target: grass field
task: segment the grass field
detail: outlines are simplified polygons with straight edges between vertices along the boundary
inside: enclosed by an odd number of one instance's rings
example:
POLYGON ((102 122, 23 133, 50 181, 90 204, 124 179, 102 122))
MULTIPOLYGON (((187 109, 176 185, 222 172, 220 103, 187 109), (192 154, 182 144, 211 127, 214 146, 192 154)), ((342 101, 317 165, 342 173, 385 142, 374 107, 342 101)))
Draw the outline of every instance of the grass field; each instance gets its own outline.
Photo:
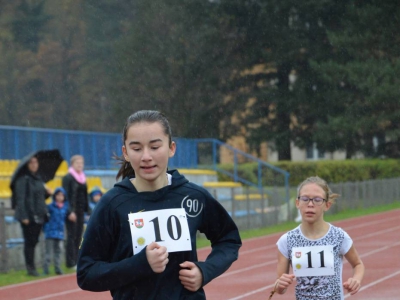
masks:
MULTIPOLYGON (((351 210, 333 215, 326 216, 325 220, 329 222, 371 214, 390 210, 400 208, 400 201, 387 205, 372 207, 367 209, 363 209, 351 210)), ((284 232, 292 229, 299 224, 293 221, 294 222, 288 222, 277 225, 264 228, 241 231, 241 236, 243 240, 245 239, 267 235, 279 232, 284 232)), ((52 276, 56 275, 50 275, 46 276, 36 277, 27 276, 25 270, 19 271, 12 270, 7 273, 0 274, 0 286, 2 286, 24 282, 52 276)), ((209 246, 210 244, 208 240, 204 238, 199 238, 197 241, 198 248, 209 246)), ((76 272, 72 269, 62 268, 65 274, 76 272)))

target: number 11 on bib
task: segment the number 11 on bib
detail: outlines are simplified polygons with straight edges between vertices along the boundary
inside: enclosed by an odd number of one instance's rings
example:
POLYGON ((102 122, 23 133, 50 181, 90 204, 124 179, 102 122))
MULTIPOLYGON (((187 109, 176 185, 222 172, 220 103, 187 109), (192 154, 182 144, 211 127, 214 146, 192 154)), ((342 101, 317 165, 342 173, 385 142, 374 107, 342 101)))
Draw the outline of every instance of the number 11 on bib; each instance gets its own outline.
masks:
POLYGON ((140 252, 144 247, 154 241, 160 245, 166 247, 168 252, 189 251, 192 249, 190 235, 186 213, 183 208, 178 208, 174 209, 169 209, 132 213, 128 214, 133 246, 133 253, 136 254, 140 252))

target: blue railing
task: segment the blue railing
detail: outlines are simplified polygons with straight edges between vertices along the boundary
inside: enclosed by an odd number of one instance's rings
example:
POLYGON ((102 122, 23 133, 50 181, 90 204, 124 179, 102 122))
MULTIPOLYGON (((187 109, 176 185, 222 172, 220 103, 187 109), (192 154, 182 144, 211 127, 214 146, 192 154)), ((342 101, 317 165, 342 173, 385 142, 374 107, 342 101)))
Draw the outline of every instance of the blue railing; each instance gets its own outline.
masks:
MULTIPOLYGON (((280 199, 287 201, 289 200, 289 178, 290 174, 288 172, 233 147, 216 139, 196 139, 190 141, 191 153, 196 153, 196 157, 198 165, 203 168, 210 168, 227 176, 236 182, 240 182, 248 186, 254 187, 261 191, 268 193, 275 192, 280 199), (233 166, 231 171, 228 167, 221 168, 221 153, 233 159, 233 166), (246 163, 257 163, 257 174, 251 174, 248 169, 244 167, 246 163)), ((186 155, 183 153, 176 153, 179 155, 186 155)))
MULTIPOLYGON (((121 155, 122 142, 121 134, 113 133, 103 133, 83 131, 62 130, 9 126, 0 126, 0 159, 19 159, 34 151, 44 149, 59 149, 64 158, 68 161, 73 154, 82 154, 85 159, 85 169, 90 170, 116 170, 118 166, 112 157, 116 154, 121 155)), ((278 186, 286 190, 286 194, 281 197, 289 200, 289 173, 220 141, 215 139, 196 139, 174 138, 177 144, 176 155, 169 160, 169 168, 207 168, 215 170, 229 176, 234 181, 258 188, 278 186), (257 176, 247 176, 241 167, 244 163, 257 163, 257 176), (233 157, 233 170, 222 169, 219 165, 223 160, 222 155, 233 157)))

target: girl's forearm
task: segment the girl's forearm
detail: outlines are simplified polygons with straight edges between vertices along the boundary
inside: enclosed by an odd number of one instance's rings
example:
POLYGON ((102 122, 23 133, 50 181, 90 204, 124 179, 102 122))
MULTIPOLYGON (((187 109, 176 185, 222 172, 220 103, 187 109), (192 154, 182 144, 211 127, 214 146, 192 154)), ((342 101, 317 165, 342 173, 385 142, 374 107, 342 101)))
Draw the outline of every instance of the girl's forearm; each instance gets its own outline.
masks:
POLYGON ((365 268, 362 262, 358 264, 353 268, 353 279, 357 280, 361 283, 364 276, 365 268))

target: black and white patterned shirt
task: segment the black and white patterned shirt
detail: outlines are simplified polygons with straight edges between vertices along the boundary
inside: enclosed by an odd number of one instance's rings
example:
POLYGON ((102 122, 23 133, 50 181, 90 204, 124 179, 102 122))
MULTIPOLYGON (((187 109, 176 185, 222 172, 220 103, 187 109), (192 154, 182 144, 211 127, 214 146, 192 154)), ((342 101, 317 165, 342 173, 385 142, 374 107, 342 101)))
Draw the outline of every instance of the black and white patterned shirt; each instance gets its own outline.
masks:
POLYGON ((326 235, 316 240, 310 240, 304 236, 299 226, 281 236, 277 243, 279 251, 289 260, 296 278, 297 284, 295 290, 296 300, 326 299, 335 300, 344 300, 342 281, 343 257, 349 250, 353 243, 349 235, 342 229, 329 224, 330 227, 326 235))

